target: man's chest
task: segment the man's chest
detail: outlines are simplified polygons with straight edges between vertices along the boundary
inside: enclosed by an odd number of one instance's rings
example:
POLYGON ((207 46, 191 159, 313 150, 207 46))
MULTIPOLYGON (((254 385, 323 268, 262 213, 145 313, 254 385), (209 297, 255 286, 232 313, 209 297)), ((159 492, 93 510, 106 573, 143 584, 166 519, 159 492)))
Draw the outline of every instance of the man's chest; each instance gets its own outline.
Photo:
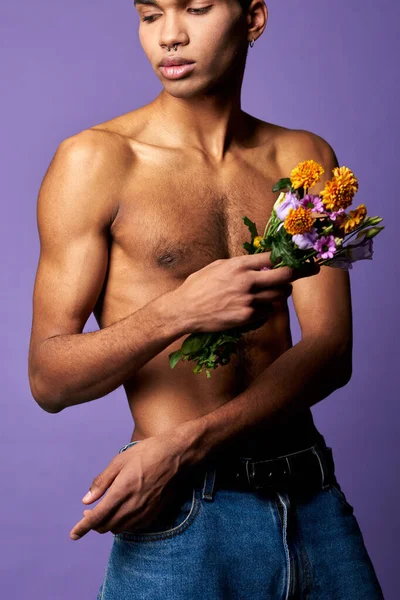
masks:
POLYGON ((249 231, 242 219, 245 215, 255 222, 260 235, 262 234, 277 196, 272 190, 273 185, 282 176, 274 163, 261 154, 253 154, 253 161, 233 161, 227 166, 217 168, 187 160, 161 164, 148 161, 136 168, 131 183, 125 189, 116 220, 112 228, 113 243, 131 265, 140 270, 163 272, 173 278, 184 279, 191 273, 220 258, 227 258, 245 253, 242 243, 250 240, 249 231))

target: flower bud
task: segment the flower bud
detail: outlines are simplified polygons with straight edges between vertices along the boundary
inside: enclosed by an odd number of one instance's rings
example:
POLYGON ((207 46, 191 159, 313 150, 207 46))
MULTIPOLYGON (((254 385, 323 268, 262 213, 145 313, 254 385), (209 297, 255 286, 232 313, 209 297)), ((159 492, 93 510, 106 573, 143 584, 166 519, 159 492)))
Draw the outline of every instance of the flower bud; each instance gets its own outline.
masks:
POLYGON ((281 192, 278 197, 274 204, 273 209, 273 210, 277 211, 276 210, 278 206, 283 200, 284 199, 286 194, 285 192, 281 192))
POLYGON ((370 239, 376 236, 384 227, 383 226, 381 227, 373 227, 368 229, 363 233, 365 233, 365 237, 366 239, 370 239))
POLYGON ((382 221, 384 219, 377 216, 375 217, 370 217, 368 220, 368 225, 376 225, 382 221))

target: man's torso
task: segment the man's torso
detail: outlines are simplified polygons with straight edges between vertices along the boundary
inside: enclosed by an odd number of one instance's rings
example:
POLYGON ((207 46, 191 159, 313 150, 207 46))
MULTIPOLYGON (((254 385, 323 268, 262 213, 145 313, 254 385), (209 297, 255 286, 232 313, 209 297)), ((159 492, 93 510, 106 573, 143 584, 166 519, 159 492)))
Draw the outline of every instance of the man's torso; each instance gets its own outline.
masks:
MULTIPOLYGON (((106 280, 94 311, 99 327, 103 328, 131 314, 158 296, 179 286, 189 275, 215 260, 245 254, 242 243, 250 239, 249 232, 242 219, 244 215, 255 221, 259 234, 263 232, 277 196, 271 189, 280 178, 289 176, 286 149, 290 141, 290 130, 249 117, 253 130, 242 145, 238 145, 218 164, 198 149, 169 147, 148 126, 149 111, 145 107, 92 128, 102 135, 106 144, 109 136, 118 137, 124 148, 128 169, 118 203, 118 210, 110 229, 109 261, 106 280)), ((244 335, 237 353, 228 365, 212 370, 212 378, 193 373, 194 363, 180 361, 172 371, 167 355, 180 347, 186 335, 172 343, 123 384, 135 424, 132 441, 156 435, 181 423, 208 413, 243 392, 257 376, 292 345, 288 305, 284 303, 274 305, 274 312, 265 325, 244 335)), ((267 453, 289 452, 305 446, 316 436, 311 411, 309 409, 260 442, 267 453)))

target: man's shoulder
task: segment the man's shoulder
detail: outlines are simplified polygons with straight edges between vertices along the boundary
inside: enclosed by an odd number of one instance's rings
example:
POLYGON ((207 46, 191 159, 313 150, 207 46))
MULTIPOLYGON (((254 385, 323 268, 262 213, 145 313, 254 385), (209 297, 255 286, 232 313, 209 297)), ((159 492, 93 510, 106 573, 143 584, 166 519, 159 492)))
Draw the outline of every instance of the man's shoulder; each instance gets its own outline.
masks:
POLYGON ((137 157, 134 140, 127 131, 123 130, 117 118, 79 131, 62 140, 56 149, 52 163, 58 170, 67 171, 71 173, 78 173, 83 177, 82 166, 84 165, 85 178, 89 181, 94 178, 112 186, 117 178, 122 183, 125 175, 130 175, 137 157))
POLYGON ((253 117, 255 125, 251 127, 256 130, 257 145, 262 152, 267 152, 270 158, 273 157, 280 172, 285 176, 300 162, 312 159, 330 169, 337 164, 337 158, 334 150, 328 141, 318 134, 309 130, 291 128, 271 122, 267 122, 253 117))
POLYGON ((76 133, 62 140, 59 146, 66 153, 89 159, 96 156, 99 161, 102 158, 107 159, 110 155, 116 158, 122 157, 124 155, 132 155, 133 151, 133 142, 143 126, 144 118, 144 106, 92 126, 76 133))
POLYGON ((128 153, 132 151, 127 138, 115 131, 98 126, 94 126, 87 129, 82 130, 62 140, 58 149, 62 151, 66 156, 83 160, 91 160, 96 158, 97 160, 106 159, 112 155, 128 153))
POLYGON ((286 172, 290 170, 300 162, 312 159, 324 165, 329 165, 334 164, 338 161, 334 150, 329 142, 320 135, 312 131, 301 129, 294 129, 278 126, 276 141, 276 149, 278 161, 286 172))

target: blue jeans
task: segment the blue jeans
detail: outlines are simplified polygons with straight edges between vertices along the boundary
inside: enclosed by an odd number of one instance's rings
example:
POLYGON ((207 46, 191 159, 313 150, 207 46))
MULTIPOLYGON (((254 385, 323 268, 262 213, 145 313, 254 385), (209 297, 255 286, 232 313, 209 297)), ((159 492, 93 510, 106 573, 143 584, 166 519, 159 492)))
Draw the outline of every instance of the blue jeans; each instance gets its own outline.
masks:
MULTIPOLYGON (((216 470, 210 465, 205 469, 202 484, 184 487, 173 509, 139 532, 126 531, 115 535, 103 581, 96 600, 362 600, 383 600, 383 594, 352 507, 338 483, 325 484, 322 471, 322 487, 310 494, 294 490, 269 491, 214 488, 216 470)), ((120 453, 139 441, 134 441, 122 447, 120 453)))

